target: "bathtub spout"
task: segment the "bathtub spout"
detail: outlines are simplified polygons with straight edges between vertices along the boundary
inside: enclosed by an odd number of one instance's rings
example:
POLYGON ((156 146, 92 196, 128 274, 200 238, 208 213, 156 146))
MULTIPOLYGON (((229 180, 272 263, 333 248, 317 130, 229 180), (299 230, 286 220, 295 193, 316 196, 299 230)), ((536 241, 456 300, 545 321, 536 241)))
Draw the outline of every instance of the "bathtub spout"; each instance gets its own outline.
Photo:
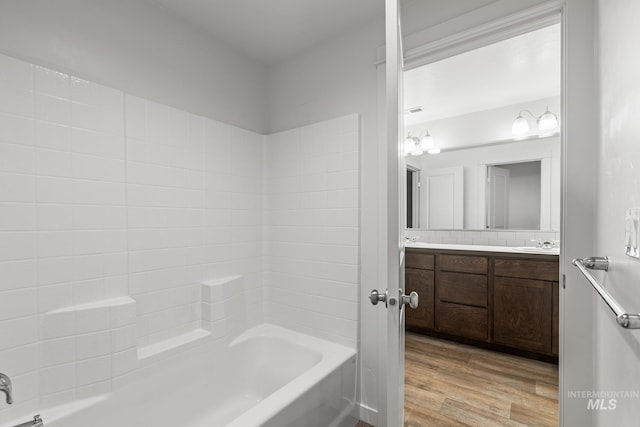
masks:
POLYGON ((0 373, 0 391, 5 393, 6 397, 6 403, 8 404, 12 404, 13 402, 12 389, 12 384, 10 378, 4 374, 0 373))
POLYGON ((14 426, 15 427, 42 427, 45 425, 44 424, 40 416, 41 415, 36 415, 33 420, 14 426))

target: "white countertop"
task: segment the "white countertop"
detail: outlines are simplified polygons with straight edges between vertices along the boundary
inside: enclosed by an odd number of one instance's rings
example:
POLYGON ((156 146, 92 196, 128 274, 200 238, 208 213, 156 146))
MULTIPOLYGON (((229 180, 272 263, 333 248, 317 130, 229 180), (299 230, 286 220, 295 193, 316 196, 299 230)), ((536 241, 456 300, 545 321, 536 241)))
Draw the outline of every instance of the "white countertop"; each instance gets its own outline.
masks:
POLYGON ((559 249, 546 249, 531 247, 516 247, 496 246, 476 245, 454 244, 431 243, 417 242, 408 242, 404 245, 408 248, 444 249, 445 250, 475 251, 509 253, 522 253, 538 255, 559 255, 559 249))

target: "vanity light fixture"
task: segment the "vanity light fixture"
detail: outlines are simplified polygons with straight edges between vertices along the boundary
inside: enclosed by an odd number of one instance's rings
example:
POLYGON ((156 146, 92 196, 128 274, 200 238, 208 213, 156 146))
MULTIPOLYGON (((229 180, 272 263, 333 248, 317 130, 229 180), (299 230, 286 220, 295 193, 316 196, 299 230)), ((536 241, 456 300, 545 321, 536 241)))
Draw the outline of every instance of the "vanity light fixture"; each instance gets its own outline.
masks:
POLYGON ((546 136, 551 134, 557 128, 559 123, 556 115, 550 111, 547 106, 546 111, 538 117, 534 116, 529 110, 521 110, 518 116, 513 123, 512 128, 512 134, 518 137, 524 137, 529 130, 529 125, 527 120, 523 117, 523 113, 528 113, 536 122, 538 126, 539 136, 546 136))
POLYGON ((416 156, 421 155, 425 152, 432 154, 436 154, 440 153, 440 149, 436 147, 433 137, 430 134, 428 130, 426 130, 421 137, 415 137, 408 133, 405 139, 404 144, 404 156, 411 155, 416 156))
POLYGON ((420 139, 411 135, 411 133, 408 133, 404 141, 404 156, 411 155, 420 155, 423 153, 421 149, 420 139))

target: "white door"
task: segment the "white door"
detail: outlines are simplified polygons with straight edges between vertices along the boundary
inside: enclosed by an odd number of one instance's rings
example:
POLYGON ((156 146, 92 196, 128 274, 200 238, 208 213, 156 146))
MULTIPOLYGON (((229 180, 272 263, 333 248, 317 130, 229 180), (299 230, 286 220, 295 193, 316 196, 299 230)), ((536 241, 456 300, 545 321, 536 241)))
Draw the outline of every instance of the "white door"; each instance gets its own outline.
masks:
POLYGON ((388 189, 387 222, 388 226, 387 245, 387 340, 388 349, 386 366, 381 366, 380 369, 387 369, 387 427, 399 427, 403 425, 404 412, 404 320, 402 299, 404 284, 404 244, 402 227, 406 206, 399 196, 405 194, 406 179, 404 177, 405 169, 402 146, 402 104, 401 100, 402 88, 402 54, 399 0, 385 0, 386 50, 385 54, 386 60, 385 72, 386 80, 387 163, 388 189))
POLYGON ((463 229, 463 209, 464 189, 463 178, 463 167, 453 167, 426 171, 426 182, 424 188, 424 192, 427 203, 427 207, 424 211, 425 217, 423 223, 427 224, 426 228, 431 229, 463 229))
POLYGON ((509 180, 510 176, 510 172, 508 169, 495 166, 487 166, 487 186, 489 195, 489 199, 487 217, 487 228, 496 229, 508 229, 509 180))
POLYGON ((406 203, 407 211, 406 213, 407 217, 406 228, 420 228, 423 223, 420 217, 420 206, 422 198, 420 194, 421 189, 420 170, 407 165, 407 172, 406 195, 407 199, 406 203))

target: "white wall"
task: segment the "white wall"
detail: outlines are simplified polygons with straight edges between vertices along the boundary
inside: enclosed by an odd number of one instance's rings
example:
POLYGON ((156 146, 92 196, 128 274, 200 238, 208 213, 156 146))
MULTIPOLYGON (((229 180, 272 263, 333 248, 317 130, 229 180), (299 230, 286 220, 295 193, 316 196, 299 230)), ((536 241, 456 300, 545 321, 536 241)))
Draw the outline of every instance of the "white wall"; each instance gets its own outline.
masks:
POLYGON ((358 343, 358 317, 360 236, 359 231, 360 216, 359 179, 359 116, 355 114, 266 136, 267 250, 268 320, 273 323, 356 348, 358 343))
MULTIPOLYGON (((405 132, 410 132, 414 136, 422 135, 424 131, 428 130, 434 139, 435 144, 442 149, 447 149, 500 141, 510 140, 514 138, 511 129, 513 122, 521 110, 528 110, 538 117, 543 114, 547 107, 560 117, 560 97, 557 96, 505 106, 500 108, 485 110, 439 120, 411 125, 405 127, 405 132)), ((530 131, 521 137, 535 137, 539 135, 536 123, 526 112, 523 116, 529 121, 530 131)))
MULTIPOLYGON (((358 113, 360 117, 360 206, 362 214, 360 218, 360 266, 360 280, 362 284, 359 299, 368 303, 360 305, 360 344, 359 351, 361 364, 360 389, 360 400, 365 407, 378 408, 378 357, 377 348, 378 318, 385 312, 369 304, 366 297, 372 288, 385 286, 378 284, 377 271, 378 219, 376 214, 378 207, 377 192, 378 178, 377 139, 377 75, 375 66, 377 49, 384 41, 384 24, 381 20, 318 47, 312 51, 271 67, 268 72, 268 94, 269 114, 267 118, 269 132, 277 132, 348 114, 358 113)), ((363 419, 373 420, 364 411, 363 419)))
MULTIPOLYGON (((598 19, 597 28, 598 42, 599 102, 598 163, 597 243, 592 255, 609 256, 612 260, 609 271, 602 278, 608 290, 626 309, 636 314, 640 308, 640 294, 638 283, 640 276, 640 261, 626 256, 623 251, 625 231, 625 210, 640 207, 640 191, 637 165, 640 160, 640 123, 637 118, 640 111, 640 86, 637 79, 640 72, 640 62, 634 48, 640 43, 640 34, 636 19, 640 14, 640 3, 629 0, 612 2, 599 0, 597 4, 598 19)), ((640 392, 640 332, 622 329, 616 324, 614 316, 601 300, 597 297, 594 309, 589 311, 595 318, 594 366, 596 373, 595 391, 629 391, 640 392)), ((615 410, 592 411, 595 426, 628 425, 640 419, 639 397, 617 398, 615 410)), ((579 399, 584 406, 588 399, 579 399)), ((590 287, 583 281, 582 286, 590 287)))
POLYGON ((153 1, 143 0, 62 0, 50 1, 28 0, 6 0, 0 6, 0 52, 82 77, 154 101, 261 133, 265 132, 265 70, 262 65, 236 52, 173 15, 153 1))
POLYGON ((0 407, 0 420, 23 416, 42 407, 110 391, 115 380, 136 368, 139 347, 206 326, 201 312, 200 281, 242 274, 248 300, 246 324, 262 323, 265 310, 263 286, 263 136, 145 100, 98 84, 0 55, 0 285, 0 363, 2 371, 12 377, 15 387, 15 405, 0 407), (98 302, 103 305, 87 308, 85 304, 98 302))
POLYGON ((150 344, 200 327, 200 281, 242 273, 248 289, 247 297, 251 299, 250 324, 262 322, 265 307, 262 300, 263 184, 263 136, 258 134, 194 115, 169 107, 126 95, 127 224, 129 261, 129 293, 137 302, 139 345, 150 344))

